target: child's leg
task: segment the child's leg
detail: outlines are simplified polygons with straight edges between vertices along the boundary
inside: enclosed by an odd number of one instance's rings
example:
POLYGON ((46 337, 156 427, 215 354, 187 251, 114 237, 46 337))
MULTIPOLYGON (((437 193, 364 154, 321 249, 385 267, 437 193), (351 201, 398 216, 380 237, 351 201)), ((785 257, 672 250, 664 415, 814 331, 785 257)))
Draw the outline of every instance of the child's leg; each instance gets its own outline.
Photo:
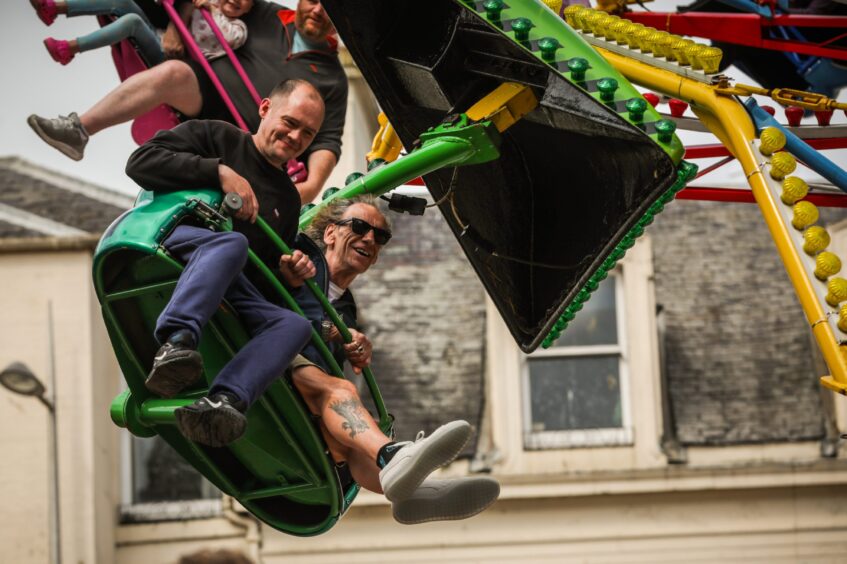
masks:
POLYGON ((142 10, 137 6, 133 0, 66 0, 66 2, 56 4, 60 12, 64 11, 68 17, 72 17, 88 15, 107 15, 120 16, 131 13, 134 13, 146 19, 142 10))
POLYGON ((146 62, 151 66, 161 63, 164 59, 164 55, 158 37, 153 29, 142 16, 132 13, 120 16, 117 20, 86 35, 76 39, 78 51, 83 52, 115 44, 127 38, 133 38, 146 62))

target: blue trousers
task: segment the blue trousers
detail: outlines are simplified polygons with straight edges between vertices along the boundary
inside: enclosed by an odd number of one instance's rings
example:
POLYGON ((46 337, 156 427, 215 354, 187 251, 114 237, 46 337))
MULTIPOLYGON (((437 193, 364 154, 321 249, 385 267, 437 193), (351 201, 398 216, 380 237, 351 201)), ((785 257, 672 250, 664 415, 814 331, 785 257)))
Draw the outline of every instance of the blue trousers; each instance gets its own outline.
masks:
POLYGON ((178 226, 164 242, 165 248, 177 258, 187 263, 170 300, 158 319, 154 335, 161 344, 176 330, 190 330, 198 343, 203 328, 225 298, 236 311, 252 338, 216 376, 210 388, 211 394, 223 391, 232 393, 250 407, 273 381, 281 376, 296 356, 308 342, 311 335, 311 325, 304 317, 267 301, 242 272, 247 260, 248 241, 242 234, 234 232, 217 232, 190 226, 178 226))
POLYGON ((155 30, 139 7, 131 0, 67 0, 68 17, 72 17, 84 15, 112 15, 118 17, 115 21, 88 34, 77 38, 78 46, 81 52, 112 45, 128 38, 133 38, 146 62, 151 66, 161 63, 164 59, 164 54, 159 40, 155 30))

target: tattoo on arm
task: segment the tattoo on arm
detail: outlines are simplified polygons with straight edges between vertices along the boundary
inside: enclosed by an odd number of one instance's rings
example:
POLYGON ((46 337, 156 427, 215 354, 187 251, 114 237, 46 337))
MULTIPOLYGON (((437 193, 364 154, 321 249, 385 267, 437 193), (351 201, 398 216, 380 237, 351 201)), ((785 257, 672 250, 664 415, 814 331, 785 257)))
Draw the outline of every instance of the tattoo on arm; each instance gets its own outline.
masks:
POLYGON ((364 411, 364 407, 358 399, 348 399, 350 400, 337 401, 330 404, 331 409, 346 420, 342 425, 342 429, 349 432, 352 439, 357 435, 363 433, 369 430, 369 425, 366 419, 361 415, 364 411))

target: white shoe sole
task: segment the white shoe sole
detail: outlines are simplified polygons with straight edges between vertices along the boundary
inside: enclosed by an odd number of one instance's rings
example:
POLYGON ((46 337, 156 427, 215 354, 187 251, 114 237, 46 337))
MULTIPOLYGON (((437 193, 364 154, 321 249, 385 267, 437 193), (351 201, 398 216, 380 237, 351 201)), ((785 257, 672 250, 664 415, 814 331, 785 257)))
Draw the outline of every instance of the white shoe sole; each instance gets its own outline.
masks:
POLYGON ((402 449, 381 472, 379 478, 386 498, 393 502, 401 501, 410 497, 427 476, 437 469, 453 461, 466 445, 472 434, 471 425, 464 421, 454 421, 440 427, 429 437, 425 439, 427 442, 412 453, 404 456, 402 449))
POLYGON ((393 504, 392 509, 394 519, 401 524, 418 524, 427 522, 465 519, 480 513, 489 507, 497 500, 500 490, 499 484, 496 480, 485 477, 462 479, 439 495, 429 498, 422 496, 409 499, 393 504))

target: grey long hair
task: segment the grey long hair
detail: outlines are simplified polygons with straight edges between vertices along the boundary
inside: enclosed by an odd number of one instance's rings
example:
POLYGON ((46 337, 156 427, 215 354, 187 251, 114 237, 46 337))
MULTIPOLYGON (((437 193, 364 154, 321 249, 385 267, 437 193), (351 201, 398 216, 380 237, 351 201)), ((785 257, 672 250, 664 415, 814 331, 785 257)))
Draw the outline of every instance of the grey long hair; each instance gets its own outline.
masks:
POLYGON ((315 215, 310 225, 306 228, 305 233, 318 245, 321 250, 325 250, 326 246, 323 240, 324 233, 328 226, 341 220, 345 212, 352 206, 356 204, 365 204, 373 207, 379 211, 385 221, 387 229, 391 229, 391 223, 378 201, 373 195, 367 194, 363 194, 355 197, 343 199, 333 199, 315 215))

